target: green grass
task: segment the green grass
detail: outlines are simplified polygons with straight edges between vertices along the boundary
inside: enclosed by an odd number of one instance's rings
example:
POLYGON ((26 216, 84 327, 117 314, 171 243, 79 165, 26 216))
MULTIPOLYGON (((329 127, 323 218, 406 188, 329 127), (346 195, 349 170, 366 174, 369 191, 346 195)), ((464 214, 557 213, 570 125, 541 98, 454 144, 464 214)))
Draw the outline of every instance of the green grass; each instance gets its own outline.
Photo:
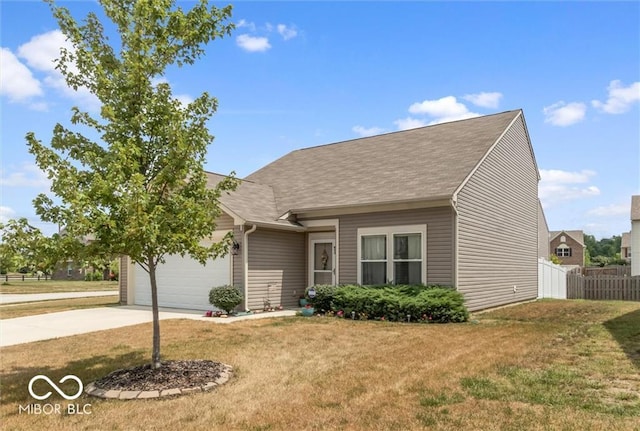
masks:
POLYGON ((20 317, 31 316, 57 312, 98 307, 115 306, 119 306, 119 298, 116 296, 101 296, 97 297, 79 298, 57 300, 53 300, 34 302, 0 305, 0 319, 8 319, 20 317))
POLYGON ((115 290, 118 288, 118 281, 79 281, 57 280, 42 280, 38 281, 30 280, 25 281, 15 280, 11 280, 0 284, 0 294, 8 293, 15 294, 42 293, 73 292, 92 291, 115 290))

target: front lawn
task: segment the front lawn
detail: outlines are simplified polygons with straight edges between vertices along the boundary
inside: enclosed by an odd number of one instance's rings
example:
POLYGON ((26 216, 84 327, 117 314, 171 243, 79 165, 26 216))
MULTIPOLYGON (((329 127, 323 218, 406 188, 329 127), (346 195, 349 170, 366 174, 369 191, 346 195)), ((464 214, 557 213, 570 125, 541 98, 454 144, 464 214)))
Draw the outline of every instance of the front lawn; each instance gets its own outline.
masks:
MULTIPOLYGON (((150 358, 151 324, 142 325, 0 349, 2 392, 0 396, 0 411, 5 429, 211 430, 370 429, 491 430, 632 430, 640 428, 640 303, 567 301, 540 301, 473 316, 468 324, 420 325, 327 318, 283 318, 240 322, 230 325, 185 320, 161 322, 164 359, 210 359, 233 365, 236 374, 230 382, 214 391, 170 399, 125 401, 81 397, 71 403, 91 405, 91 415, 19 413, 19 406, 37 402, 26 392, 31 377, 43 373, 56 382, 69 373, 79 376, 86 384, 114 370, 144 363, 150 358)), ((69 403, 55 393, 47 403, 69 403)))

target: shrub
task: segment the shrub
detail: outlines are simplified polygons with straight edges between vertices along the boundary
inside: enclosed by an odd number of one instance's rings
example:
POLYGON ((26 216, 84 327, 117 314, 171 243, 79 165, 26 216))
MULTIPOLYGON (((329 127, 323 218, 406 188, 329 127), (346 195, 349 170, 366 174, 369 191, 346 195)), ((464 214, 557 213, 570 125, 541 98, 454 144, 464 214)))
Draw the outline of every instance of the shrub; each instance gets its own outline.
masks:
POLYGON ((243 298, 240 289, 236 287, 228 285, 215 287, 210 290, 209 297, 209 302, 216 307, 223 310, 229 314, 241 303, 243 298))
POLYGON ((99 271, 94 271, 92 272, 87 272, 85 275, 84 280, 87 281, 102 281, 103 279, 103 273, 99 271))
POLYGON ((354 311, 357 318, 382 319, 393 321, 406 321, 408 315, 412 321, 447 323, 448 322, 463 322, 468 320, 469 315, 464 303, 463 295, 451 288, 439 286, 395 286, 391 285, 379 286, 368 286, 346 285, 334 288, 332 300, 332 311, 337 312, 342 310, 347 318, 351 317, 354 311))
POLYGON ((305 292, 305 298, 307 298, 313 306, 316 311, 323 312, 327 312, 332 310, 332 304, 334 293, 337 287, 338 286, 332 285, 316 285, 312 287, 316 293, 315 297, 312 299, 308 297, 308 292, 310 288, 307 288, 305 292))

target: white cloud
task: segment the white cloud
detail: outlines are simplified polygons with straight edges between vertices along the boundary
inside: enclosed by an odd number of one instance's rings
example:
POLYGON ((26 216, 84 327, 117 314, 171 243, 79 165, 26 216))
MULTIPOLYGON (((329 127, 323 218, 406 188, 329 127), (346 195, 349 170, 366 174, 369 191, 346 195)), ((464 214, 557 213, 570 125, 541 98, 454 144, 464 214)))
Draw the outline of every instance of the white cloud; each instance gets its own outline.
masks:
MULTIPOLYGON (((424 114, 436 118, 428 123, 430 125, 459 120, 471 118, 479 116, 480 114, 469 111, 465 105, 457 101, 456 97, 452 96, 447 96, 436 100, 426 100, 412 104, 409 108, 409 112, 413 114, 424 114)), ((424 125, 427 123, 420 120, 424 125)))
POLYGON ((251 31, 256 31, 256 27, 254 23, 252 22, 246 21, 245 19, 241 19, 236 25, 237 28, 247 28, 251 31))
POLYGON ((49 189, 51 184, 46 174, 35 165, 31 164, 24 164, 19 171, 13 172, 6 176, 4 171, 0 173, 0 185, 6 187, 34 187, 44 189, 49 189))
POLYGON ((611 205, 601 206, 592 209, 587 212, 587 215, 591 216, 602 217, 630 216, 630 204, 609 204, 611 205))
POLYGON ((352 128, 352 131, 362 137, 377 135, 382 133, 385 132, 385 129, 377 127, 374 127, 366 128, 362 126, 358 125, 352 128))
POLYGON ((0 48, 0 64, 2 64, 2 73, 0 73, 0 94, 8 96, 10 101, 15 102, 25 102, 34 97, 41 96, 43 92, 39 81, 34 78, 30 70, 7 48, 0 48))
POLYGON ((429 122, 429 125, 431 125, 450 122, 462 120, 472 118, 478 117, 481 115, 480 114, 472 112, 468 112, 466 113, 457 115, 441 117, 429 122))
POLYGON ((55 67, 56 66, 55 59, 59 58, 62 47, 72 52, 73 48, 71 43, 67 41, 61 30, 55 30, 32 37, 30 41, 22 45, 18 49, 18 53, 19 57, 24 58, 29 66, 35 69, 46 72, 56 72, 55 67))
POLYGON ((572 172, 560 170, 550 170, 540 169, 541 181, 565 184, 574 184, 585 183, 589 181, 591 177, 595 176, 597 173, 591 170, 584 170, 577 172, 572 172))
POLYGON ((612 80, 607 88, 608 92, 608 99, 604 103, 597 100, 592 100, 592 106, 601 111, 611 114, 619 114, 627 112, 633 104, 640 101, 640 82, 635 82, 626 87, 623 86, 620 80, 612 80))
POLYGON ((15 211, 11 208, 6 206, 0 206, 0 223, 5 223, 15 215, 15 211))
POLYGON ((545 116, 545 122, 557 126, 567 126, 575 124, 583 120, 586 112, 586 106, 584 103, 574 102, 568 104, 563 101, 559 101, 559 102, 543 108, 543 112, 545 116))
POLYGON ((394 121, 394 123, 398 128, 400 130, 406 130, 425 126, 428 124, 422 120, 414 118, 408 117, 407 118, 394 121))
POLYGON ((578 172, 574 172, 558 170, 550 170, 540 169, 541 180, 538 187, 538 194, 545 208, 550 207, 558 203, 568 201, 600 195, 600 191, 597 186, 588 184, 596 173, 590 170, 583 170, 578 172))
POLYGON ((435 117, 447 117, 459 115, 462 115, 468 112, 467 107, 463 104, 458 102, 454 96, 448 96, 435 100, 425 100, 422 102, 412 104, 409 108, 409 112, 413 114, 426 114, 435 117))
POLYGON ((238 46, 245 50, 249 52, 263 52, 271 48, 268 38, 264 37, 257 37, 251 36, 247 34, 243 34, 236 37, 236 42, 238 46))
POLYGON ((470 94, 463 96, 463 99, 467 100, 477 106, 488 108, 498 108, 500 101, 503 96, 502 93, 496 92, 480 92, 482 93, 470 94))
POLYGON ((285 41, 293 38, 297 36, 297 31, 295 28, 291 27, 287 27, 287 26, 283 24, 279 24, 278 23, 277 28, 278 33, 282 36, 285 41))
MULTIPOLYGON (((75 90, 68 86, 63 76, 59 71, 55 69, 56 64, 55 60, 60 57, 60 53, 62 48, 73 51, 73 47, 71 43, 67 41, 65 37, 60 30, 56 30, 34 36, 30 41, 18 47, 18 56, 26 61, 28 66, 45 74, 43 81, 47 86, 61 92, 64 96, 74 100, 87 109, 95 110, 99 108, 100 103, 96 96, 91 93, 87 88, 80 88, 75 90)), ((75 65, 71 64, 68 69, 74 73, 78 73, 75 65)))

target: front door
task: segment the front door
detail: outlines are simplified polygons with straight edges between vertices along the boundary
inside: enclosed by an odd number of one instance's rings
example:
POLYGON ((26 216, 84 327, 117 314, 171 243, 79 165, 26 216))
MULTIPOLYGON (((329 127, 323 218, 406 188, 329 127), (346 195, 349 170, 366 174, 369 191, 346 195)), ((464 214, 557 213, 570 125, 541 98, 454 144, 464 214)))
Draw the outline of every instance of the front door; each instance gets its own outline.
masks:
POLYGON ((311 241, 311 272, 312 270, 311 278, 313 285, 335 285, 335 240, 315 240, 311 241))

